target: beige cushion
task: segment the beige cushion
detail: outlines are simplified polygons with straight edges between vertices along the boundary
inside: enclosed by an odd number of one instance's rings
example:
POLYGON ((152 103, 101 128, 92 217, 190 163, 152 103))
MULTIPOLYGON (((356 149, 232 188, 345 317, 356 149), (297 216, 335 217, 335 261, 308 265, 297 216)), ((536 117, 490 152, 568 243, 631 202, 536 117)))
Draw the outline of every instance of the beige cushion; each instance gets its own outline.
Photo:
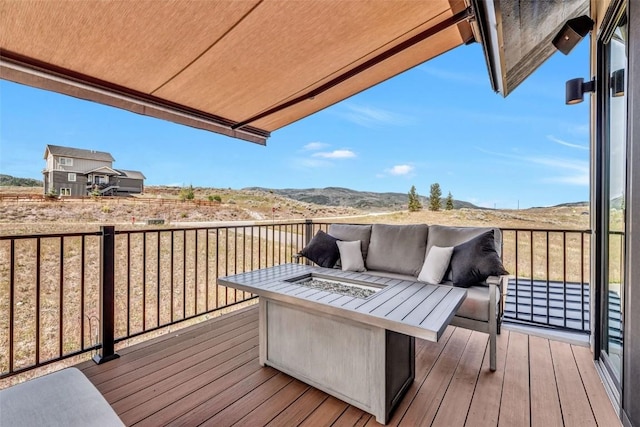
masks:
POLYGON ((427 254, 422 268, 418 276, 418 280, 428 283, 435 284, 439 284, 442 280, 446 272, 450 262, 454 247, 446 247, 432 246, 427 254))
POLYGON ((68 368, 63 370, 21 383, 0 391, 0 426, 58 426, 63 427, 84 426, 125 426, 106 400, 81 371, 76 368, 68 368))
POLYGON ((361 243, 361 248, 363 260, 366 260, 370 240, 372 225, 340 224, 331 224, 328 230, 328 234, 342 241, 354 241, 359 240, 361 243))
POLYGON ((378 270, 411 275, 417 278, 425 259, 427 237, 429 230, 428 226, 423 224, 405 225, 396 225, 374 224, 372 228, 370 245, 366 260, 366 268, 372 270, 378 270))
POLYGON ((338 240, 336 243, 340 253, 341 267, 343 271, 348 271, 361 272, 366 271, 361 250, 361 243, 359 240, 353 241, 342 241, 338 240))

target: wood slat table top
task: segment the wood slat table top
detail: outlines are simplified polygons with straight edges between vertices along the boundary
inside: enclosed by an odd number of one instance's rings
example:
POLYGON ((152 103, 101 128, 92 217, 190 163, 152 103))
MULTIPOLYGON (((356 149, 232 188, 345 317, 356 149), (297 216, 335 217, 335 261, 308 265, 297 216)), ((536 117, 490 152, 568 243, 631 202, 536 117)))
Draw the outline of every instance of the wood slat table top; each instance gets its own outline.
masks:
POLYGON ((466 296, 466 290, 449 286, 429 284, 411 280, 389 279, 383 280, 379 277, 363 273, 296 264, 281 265, 225 277, 218 278, 218 284, 252 293, 261 297, 310 309, 318 312, 351 320, 436 342, 440 337, 466 296), (315 275, 319 278, 349 282, 381 288, 376 293, 365 299, 348 296, 302 286, 293 282, 310 274, 315 275))

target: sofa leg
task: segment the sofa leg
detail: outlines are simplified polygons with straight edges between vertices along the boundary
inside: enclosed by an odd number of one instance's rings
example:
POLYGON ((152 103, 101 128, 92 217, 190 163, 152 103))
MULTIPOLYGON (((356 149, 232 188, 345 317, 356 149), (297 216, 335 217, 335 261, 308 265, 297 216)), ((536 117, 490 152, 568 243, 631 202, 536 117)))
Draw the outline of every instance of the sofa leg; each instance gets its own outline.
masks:
POLYGON ((490 336, 490 369, 492 372, 496 371, 496 363, 497 341, 497 337, 495 333, 491 333, 490 336))

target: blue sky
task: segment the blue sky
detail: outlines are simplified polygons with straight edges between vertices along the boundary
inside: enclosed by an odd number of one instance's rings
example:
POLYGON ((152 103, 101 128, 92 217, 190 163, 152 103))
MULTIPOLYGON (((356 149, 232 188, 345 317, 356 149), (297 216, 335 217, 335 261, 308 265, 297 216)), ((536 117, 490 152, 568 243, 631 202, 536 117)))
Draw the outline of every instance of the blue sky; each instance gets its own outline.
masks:
POLYGON ((238 189, 251 186, 275 188, 346 187, 358 190, 407 192, 413 184, 420 194, 428 195, 431 183, 439 183, 445 196, 450 190, 455 199, 468 201, 481 206, 513 209, 589 200, 589 102, 567 107, 564 103, 564 83, 573 77, 589 77, 588 41, 584 41, 568 56, 557 53, 506 99, 492 92, 480 44, 460 47, 362 93, 273 133, 266 147, 89 102, 0 80, 0 172, 15 176, 42 179, 43 154, 46 143, 111 152, 116 160, 113 167, 143 171, 147 185, 188 185, 238 189))

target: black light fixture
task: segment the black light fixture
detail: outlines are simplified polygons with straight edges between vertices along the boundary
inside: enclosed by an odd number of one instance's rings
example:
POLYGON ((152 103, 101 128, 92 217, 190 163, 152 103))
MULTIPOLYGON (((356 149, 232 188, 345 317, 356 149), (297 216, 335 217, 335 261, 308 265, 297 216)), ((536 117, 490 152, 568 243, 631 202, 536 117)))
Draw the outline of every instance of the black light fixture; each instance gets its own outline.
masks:
POLYGON ((585 83, 583 78, 575 78, 577 79, 568 80, 566 83, 566 104, 571 105, 579 103, 583 101, 585 92, 595 92, 595 79, 585 83))
POLYGON ((619 97, 624 96, 625 92, 624 74, 625 70, 623 69, 619 69, 615 71, 611 74, 610 82, 612 93, 611 97, 619 97))
POLYGON ((564 25, 560 31, 554 38, 552 42, 555 47, 564 54, 567 55, 589 32, 593 28, 594 22, 591 18, 585 15, 584 15, 568 20, 564 25))

